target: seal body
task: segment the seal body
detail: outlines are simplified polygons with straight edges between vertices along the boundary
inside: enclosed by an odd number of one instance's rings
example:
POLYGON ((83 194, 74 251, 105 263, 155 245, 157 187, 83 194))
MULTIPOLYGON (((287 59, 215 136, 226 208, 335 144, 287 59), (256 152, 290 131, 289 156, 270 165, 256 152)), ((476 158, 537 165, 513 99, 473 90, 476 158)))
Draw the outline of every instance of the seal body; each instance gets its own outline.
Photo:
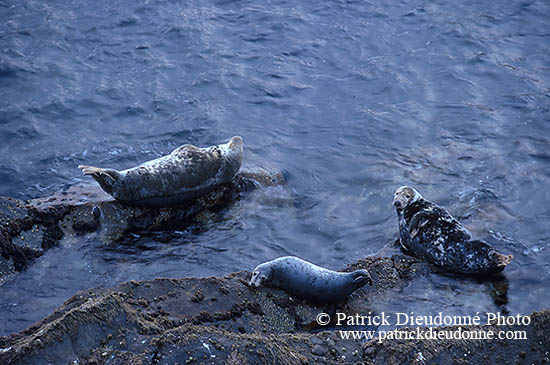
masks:
POLYGON ((103 190, 119 201, 137 205, 144 205, 161 206, 181 203, 197 197, 209 189, 232 180, 239 170, 242 162, 242 138, 236 135, 228 143, 204 148, 199 148, 189 144, 178 147, 168 155, 149 161, 130 169, 119 171, 110 169, 81 165, 79 167, 85 175, 89 175, 97 181, 103 190))
POLYGON ((479 275, 499 273, 512 261, 513 255, 504 255, 483 241, 473 240, 470 232, 444 209, 426 200, 412 187, 405 186, 397 189, 395 193, 393 203, 397 211, 399 223, 400 242, 404 249, 419 257, 431 262, 443 268, 457 273, 479 275))
POLYGON ((291 256, 285 256, 259 265, 255 268, 249 281, 249 285, 256 287, 265 284, 280 288, 300 298, 316 303, 333 303, 344 300, 354 291, 368 282, 373 283, 367 270, 358 270, 351 272, 339 272, 320 267, 297 257, 291 256))

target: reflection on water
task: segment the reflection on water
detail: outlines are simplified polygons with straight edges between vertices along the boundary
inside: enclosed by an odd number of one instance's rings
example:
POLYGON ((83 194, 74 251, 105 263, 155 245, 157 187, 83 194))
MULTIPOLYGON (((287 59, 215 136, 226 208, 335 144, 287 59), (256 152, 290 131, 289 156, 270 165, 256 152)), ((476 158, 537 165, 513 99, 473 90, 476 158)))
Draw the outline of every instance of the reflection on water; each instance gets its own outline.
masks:
POLYGON ((465 314, 496 310, 525 313, 540 309, 550 301, 546 283, 550 277, 550 234, 546 223, 550 220, 550 71, 548 64, 550 3, 544 1, 454 2, 325 2, 271 1, 267 3, 203 0, 192 2, 151 1, 39 2, 22 0, 0 3, 0 194, 21 198, 40 196, 85 181, 75 166, 82 163, 123 169, 167 153, 185 142, 208 147, 239 133, 245 140, 245 166, 283 169, 288 184, 259 191, 203 219, 200 224, 171 232, 136 236, 117 244, 102 243, 96 235, 68 239, 39 259, 36 264, 2 286, 0 334, 19 331, 50 312, 80 288, 114 285, 130 279, 216 275, 249 268, 280 255, 295 255, 336 270, 363 256, 400 252, 392 243, 397 236, 397 219, 390 202, 396 186, 414 185, 426 198, 448 208, 479 238, 515 257, 503 282, 484 282, 432 273, 376 304, 376 310, 431 313, 465 314))

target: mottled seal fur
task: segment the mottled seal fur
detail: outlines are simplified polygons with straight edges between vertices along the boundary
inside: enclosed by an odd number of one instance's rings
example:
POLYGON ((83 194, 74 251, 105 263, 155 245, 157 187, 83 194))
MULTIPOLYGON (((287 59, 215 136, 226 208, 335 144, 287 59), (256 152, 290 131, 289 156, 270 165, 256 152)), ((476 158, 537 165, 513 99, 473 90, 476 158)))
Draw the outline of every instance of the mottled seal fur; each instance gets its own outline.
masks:
POLYGON ((351 272, 339 272, 320 267, 297 257, 291 256, 285 256, 259 265, 255 268, 249 281, 249 285, 256 287, 266 284, 283 289, 296 296, 315 303, 333 303, 345 300, 354 291, 368 282, 372 284, 371 278, 367 270, 362 269, 351 272))
POLYGON ((426 200, 412 187, 405 186, 397 189, 395 193, 393 203, 398 213, 400 239, 401 245, 408 251, 418 257, 429 261, 440 267, 457 273, 479 275, 499 273, 512 261, 513 255, 504 255, 483 241, 473 240, 470 232, 444 209, 426 200))
POLYGON ((130 169, 119 171, 112 169, 95 167, 82 165, 78 166, 85 175, 89 175, 97 181, 103 190, 118 200, 129 204, 158 206, 178 204, 193 198, 218 185, 226 183, 232 180, 239 170, 242 162, 242 138, 234 135, 228 143, 204 148, 199 148, 189 144, 178 147, 168 155, 149 161, 130 169))

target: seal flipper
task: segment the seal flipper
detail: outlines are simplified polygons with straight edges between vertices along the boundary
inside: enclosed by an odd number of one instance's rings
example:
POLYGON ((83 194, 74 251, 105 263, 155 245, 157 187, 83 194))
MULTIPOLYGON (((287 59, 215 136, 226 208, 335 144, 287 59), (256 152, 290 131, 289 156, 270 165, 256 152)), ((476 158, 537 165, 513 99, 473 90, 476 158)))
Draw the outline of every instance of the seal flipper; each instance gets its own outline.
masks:
POLYGON ((360 269, 350 273, 354 282, 355 283, 360 287, 367 283, 370 285, 374 284, 373 283, 372 279, 368 271, 363 269, 360 269))
POLYGON ((113 186, 116 182, 122 178, 122 176, 117 170, 111 169, 107 169, 84 165, 77 166, 83 171, 84 175, 88 175, 95 179, 104 191, 112 195, 113 191, 113 186))
POLYGON ((490 250, 488 254, 489 259, 496 264, 499 269, 503 269, 512 261, 513 257, 513 255, 505 255, 500 253, 495 250, 490 250))

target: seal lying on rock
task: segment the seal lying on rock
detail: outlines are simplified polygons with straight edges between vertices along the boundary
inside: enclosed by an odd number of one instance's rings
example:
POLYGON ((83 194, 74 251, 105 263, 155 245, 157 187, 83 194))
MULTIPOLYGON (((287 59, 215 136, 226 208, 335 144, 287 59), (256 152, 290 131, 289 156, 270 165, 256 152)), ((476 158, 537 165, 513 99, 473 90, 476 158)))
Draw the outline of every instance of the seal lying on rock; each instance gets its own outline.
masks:
POLYGON ((242 138, 234 135, 228 143, 204 148, 199 148, 189 144, 178 147, 168 155, 149 161, 129 169, 120 171, 83 165, 78 166, 85 175, 89 175, 96 180, 104 191, 113 196, 116 200, 132 204, 158 206, 178 204, 197 197, 212 187, 229 182, 233 179, 239 170, 242 162, 242 138))
POLYGON ((368 282, 372 285, 372 280, 367 270, 362 269, 351 272, 338 272, 323 268, 293 256, 286 256, 259 265, 255 268, 249 281, 249 286, 259 287, 260 285, 268 283, 272 286, 283 289, 296 296, 315 303, 334 303, 344 300, 353 292, 368 282))
POLYGON ((443 268, 457 273, 478 275, 498 273, 502 271, 511 261, 514 256, 501 254, 485 242, 478 240, 472 240, 471 233, 444 209, 426 200, 412 187, 404 186, 396 190, 393 202, 398 214, 400 239, 401 244, 405 249, 418 257, 429 261, 443 268))

